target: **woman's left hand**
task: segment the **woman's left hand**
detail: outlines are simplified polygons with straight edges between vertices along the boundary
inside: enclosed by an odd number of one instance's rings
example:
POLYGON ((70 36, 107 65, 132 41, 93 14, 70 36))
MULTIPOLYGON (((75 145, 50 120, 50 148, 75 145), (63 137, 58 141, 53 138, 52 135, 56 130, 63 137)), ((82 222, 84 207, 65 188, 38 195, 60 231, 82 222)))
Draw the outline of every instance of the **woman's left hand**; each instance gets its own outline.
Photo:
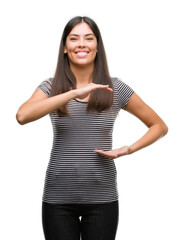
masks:
POLYGON ((106 151, 96 149, 93 151, 99 154, 108 158, 115 159, 124 155, 130 154, 129 153, 129 148, 128 146, 124 146, 122 147, 117 149, 106 151))

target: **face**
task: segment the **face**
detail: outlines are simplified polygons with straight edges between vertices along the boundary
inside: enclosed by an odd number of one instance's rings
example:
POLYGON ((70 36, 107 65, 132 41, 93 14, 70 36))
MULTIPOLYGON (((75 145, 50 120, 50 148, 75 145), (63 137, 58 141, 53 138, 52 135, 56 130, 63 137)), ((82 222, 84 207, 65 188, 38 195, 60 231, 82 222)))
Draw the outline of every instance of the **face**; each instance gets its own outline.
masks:
POLYGON ((64 49, 64 53, 67 54, 71 65, 72 64, 79 66, 93 65, 96 56, 97 50, 97 40, 93 32, 89 26, 89 25, 84 22, 77 24, 71 31, 66 40, 66 44, 64 49))

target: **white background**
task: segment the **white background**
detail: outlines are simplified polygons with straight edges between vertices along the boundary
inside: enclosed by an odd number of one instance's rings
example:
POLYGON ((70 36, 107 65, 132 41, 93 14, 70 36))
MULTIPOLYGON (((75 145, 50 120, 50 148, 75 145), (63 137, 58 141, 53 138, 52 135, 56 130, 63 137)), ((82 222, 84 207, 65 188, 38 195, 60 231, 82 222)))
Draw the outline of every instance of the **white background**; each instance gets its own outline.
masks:
MULTIPOLYGON (((41 220, 41 201, 46 168, 48 163, 52 140, 52 127, 48 116, 27 125, 21 126, 16 122, 15 115, 20 105, 29 98, 41 81, 53 76, 56 65, 61 35, 65 24, 73 17, 77 15, 86 15, 95 20, 101 31, 106 51, 111 76, 119 77, 133 88, 138 95, 160 115, 169 127, 169 132, 167 136, 151 146, 132 155, 120 158, 116 160, 118 175, 118 184, 120 199, 120 214, 117 240, 164 240, 184 240, 184 191, 183 123, 184 119, 183 106, 184 55, 184 12, 183 1, 175 0, 128 0, 104 2, 98 0, 84 1, 34 0, 30 1, 22 0, 8 0, 0 5, 0 22, 1 42, 0 46, 1 96, 1 124, 0 197, 0 211, 1 227, 0 238, 4 240, 17 239, 21 240, 44 239, 41 220)), ((139 120, 122 110, 116 122, 114 133, 114 147, 131 144, 144 134, 147 129, 139 120)))

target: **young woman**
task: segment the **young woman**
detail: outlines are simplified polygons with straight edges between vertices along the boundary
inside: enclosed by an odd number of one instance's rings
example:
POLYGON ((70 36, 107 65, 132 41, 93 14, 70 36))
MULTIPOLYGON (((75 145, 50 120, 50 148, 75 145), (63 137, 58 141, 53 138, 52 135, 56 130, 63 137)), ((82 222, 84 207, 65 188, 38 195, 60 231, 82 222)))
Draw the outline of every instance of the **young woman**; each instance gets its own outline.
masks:
POLYGON ((114 240, 116 233, 118 221, 118 195, 116 179, 116 171, 114 159, 124 155, 131 154, 153 143, 158 139, 166 134, 168 130, 167 126, 159 116, 147 105, 142 100, 130 87, 117 78, 111 78, 109 75, 104 48, 100 32, 97 26, 93 20, 87 17, 75 17, 67 23, 62 36, 57 66, 55 76, 41 83, 30 98, 19 109, 16 116, 17 120, 20 124, 25 124, 38 119, 48 114, 50 115, 53 127, 54 135, 53 144, 49 163, 46 174, 42 209, 43 227, 46 240, 79 240, 81 235, 82 240, 114 240), (148 128, 148 130, 143 137, 131 145, 112 150, 112 136, 113 126, 117 115, 121 108, 133 114, 143 122, 148 128))

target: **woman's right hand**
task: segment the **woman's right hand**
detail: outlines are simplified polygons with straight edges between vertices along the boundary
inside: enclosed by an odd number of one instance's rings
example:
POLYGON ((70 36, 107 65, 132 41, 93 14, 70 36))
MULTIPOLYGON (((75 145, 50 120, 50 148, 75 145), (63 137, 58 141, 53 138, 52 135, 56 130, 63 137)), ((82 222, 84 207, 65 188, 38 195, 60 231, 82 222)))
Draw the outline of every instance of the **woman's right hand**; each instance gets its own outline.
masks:
POLYGON ((104 90, 110 92, 114 91, 110 88, 109 89, 109 85, 105 85, 99 84, 91 83, 89 84, 85 87, 76 89, 74 90, 76 95, 76 98, 83 99, 85 98, 92 92, 99 89, 104 90))
POLYGON ((85 87, 78 89, 71 90, 67 92, 48 98, 45 93, 41 90, 37 88, 31 97, 31 98, 27 100, 24 104, 21 105, 17 112, 16 117, 17 121, 22 125, 32 121, 34 121, 54 111, 59 108, 65 104, 70 100, 76 98, 83 99, 89 95, 92 91, 99 89, 105 90, 110 92, 114 91, 107 85, 104 85, 91 83, 85 87))

